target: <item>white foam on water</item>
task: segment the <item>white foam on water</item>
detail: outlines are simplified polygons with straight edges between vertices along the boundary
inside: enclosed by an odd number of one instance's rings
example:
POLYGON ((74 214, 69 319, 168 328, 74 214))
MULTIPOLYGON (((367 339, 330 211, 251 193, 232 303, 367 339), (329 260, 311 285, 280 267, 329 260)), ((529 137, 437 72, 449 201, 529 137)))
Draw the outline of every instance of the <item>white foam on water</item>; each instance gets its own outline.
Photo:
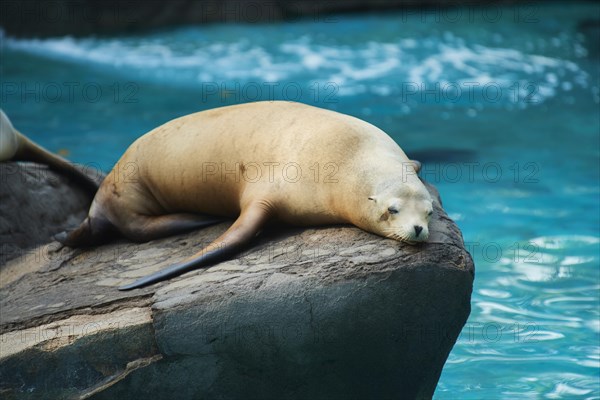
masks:
POLYGON ((571 249, 578 248, 583 246, 596 245, 600 244, 600 238, 592 236, 576 235, 567 235, 563 236, 546 236, 534 238, 530 240, 530 243, 541 249, 551 250, 566 249, 571 249))
POLYGON ((590 393, 593 391, 590 389, 581 389, 570 385, 565 383, 558 383, 555 387, 553 391, 545 396, 547 398, 559 398, 557 399, 573 396, 582 396, 590 393))
POLYGON ((232 41, 211 41, 201 29, 190 36, 189 31, 181 38, 176 31, 166 37, 158 36, 114 38, 78 38, 20 39, 0 37, 3 47, 43 57, 77 63, 87 63, 109 66, 121 71, 160 81, 198 85, 207 81, 234 81, 246 82, 260 80, 269 82, 284 81, 307 82, 316 80, 336 83, 340 88, 338 96, 353 96, 369 91, 384 96, 397 94, 402 85, 413 84, 418 91, 429 90, 436 85, 470 85, 478 90, 491 85, 504 91, 503 101, 540 103, 576 86, 587 87, 588 75, 575 62, 537 54, 529 54, 515 49, 485 46, 478 44, 465 45, 465 40, 449 33, 440 38, 404 38, 391 42, 360 41, 351 46, 324 44, 309 36, 285 40, 278 44, 262 45, 247 38, 236 38, 232 41), (528 87, 534 81, 535 87, 528 87))

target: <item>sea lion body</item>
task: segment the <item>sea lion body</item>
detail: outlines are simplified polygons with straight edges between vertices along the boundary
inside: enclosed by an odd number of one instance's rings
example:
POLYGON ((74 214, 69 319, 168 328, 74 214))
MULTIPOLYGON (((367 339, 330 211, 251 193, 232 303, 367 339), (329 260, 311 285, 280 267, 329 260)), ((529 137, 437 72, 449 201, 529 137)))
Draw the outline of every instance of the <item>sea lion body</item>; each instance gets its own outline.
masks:
MULTIPOLYGON (((214 242, 213 246, 233 250, 253 237, 268 220, 276 219, 292 225, 314 225, 349 223, 379 235, 412 242, 425 240, 428 235, 427 223, 431 212, 431 197, 416 174, 415 165, 391 138, 377 127, 354 117, 298 103, 282 102, 257 102, 205 111, 175 119, 147 133, 132 144, 105 179, 92 204, 87 222, 62 240, 66 245, 77 246, 102 241, 108 228, 115 228, 131 240, 144 241, 215 223, 222 217, 238 218, 230 230, 214 242)), ((207 262, 205 249, 183 264, 193 263, 194 268, 207 262)), ((173 267, 179 274, 193 268, 179 264, 173 267)), ((126 287, 128 289, 157 281, 155 279, 126 287)))
POLYGON ((343 211, 351 206, 357 194, 362 192, 364 200, 371 194, 363 182, 372 175, 398 175, 403 162, 409 162, 408 158, 392 139, 373 125, 346 115, 300 104, 282 103, 255 103, 196 113, 173 120, 151 131, 132 144, 108 176, 99 194, 101 201, 116 213, 129 214, 157 215, 178 212, 194 212, 227 217, 237 217, 245 204, 259 197, 272 202, 275 207, 273 211, 281 221, 297 225, 307 225, 348 222, 349 214, 343 211), (365 163, 375 155, 378 159, 377 170, 365 170, 365 163), (321 190, 324 185, 328 186, 333 190, 321 190), (344 191, 334 190, 344 184, 344 191))

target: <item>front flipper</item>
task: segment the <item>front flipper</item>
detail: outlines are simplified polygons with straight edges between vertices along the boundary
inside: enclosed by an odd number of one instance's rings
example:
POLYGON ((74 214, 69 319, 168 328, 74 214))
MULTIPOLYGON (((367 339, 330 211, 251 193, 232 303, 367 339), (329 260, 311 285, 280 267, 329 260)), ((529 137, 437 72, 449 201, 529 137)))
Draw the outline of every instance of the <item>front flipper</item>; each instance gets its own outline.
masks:
POLYGON ((173 265, 155 273, 140 279, 130 284, 120 287, 119 290, 129 290, 142 287, 180 275, 184 273, 216 262, 238 251, 253 238, 258 234, 268 219, 270 214, 268 206, 261 202, 257 202, 243 210, 238 218, 228 230, 206 247, 191 257, 179 263, 173 265))

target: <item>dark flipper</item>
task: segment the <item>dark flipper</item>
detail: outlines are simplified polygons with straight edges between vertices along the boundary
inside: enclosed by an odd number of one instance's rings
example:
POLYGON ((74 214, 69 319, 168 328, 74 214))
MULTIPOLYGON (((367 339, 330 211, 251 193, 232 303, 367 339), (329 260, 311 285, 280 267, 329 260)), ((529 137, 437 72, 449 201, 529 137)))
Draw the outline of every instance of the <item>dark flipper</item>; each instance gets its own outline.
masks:
POLYGON ((102 217, 98 218, 88 216, 77 228, 69 232, 63 232, 54 236, 54 239, 66 246, 73 247, 82 247, 98 245, 109 241, 116 229, 108 220, 102 217))
POLYGON ((211 250, 209 246, 202 251, 200 255, 196 254, 195 258, 175 264, 155 273, 142 278, 132 283, 119 287, 118 290, 125 291, 140 288, 181 275, 182 274, 207 265, 212 264, 224 259, 229 255, 234 253, 240 247, 229 246, 217 247, 211 250))
POLYGON ((187 260, 173 265, 163 270, 140 279, 130 284, 120 287, 119 290, 128 290, 139 288, 165 280, 204 266, 214 263, 227 257, 243 248, 251 239, 255 237, 269 218, 269 208, 260 202, 258 202, 244 209, 241 214, 231 227, 223 234, 206 247, 187 260))

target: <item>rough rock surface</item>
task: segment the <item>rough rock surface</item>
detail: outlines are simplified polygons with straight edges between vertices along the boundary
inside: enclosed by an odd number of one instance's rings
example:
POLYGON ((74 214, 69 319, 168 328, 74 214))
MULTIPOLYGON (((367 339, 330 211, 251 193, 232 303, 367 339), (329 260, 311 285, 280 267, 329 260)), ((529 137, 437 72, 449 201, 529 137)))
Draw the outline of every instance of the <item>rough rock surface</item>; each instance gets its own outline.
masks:
POLYGON ((189 255, 225 230, 227 224, 143 244, 132 244, 123 240, 93 249, 69 249, 52 242, 7 263, 0 272, 0 394, 2 398, 177 399, 300 399, 431 398, 446 359, 469 314, 474 268, 457 227, 436 203, 429 242, 420 246, 409 246, 347 226, 301 229, 279 227, 266 230, 252 247, 234 259, 143 289, 119 293, 117 286, 157 270, 189 255))
MULTIPOLYGON (((0 163, 0 265, 13 258, 17 257, 34 246, 50 242, 53 235, 78 225, 86 215, 90 205, 92 197, 65 176, 50 170, 46 166, 34 163, 12 162, 0 163)), ((100 172, 88 168, 85 172, 99 182, 103 176, 100 172)))

